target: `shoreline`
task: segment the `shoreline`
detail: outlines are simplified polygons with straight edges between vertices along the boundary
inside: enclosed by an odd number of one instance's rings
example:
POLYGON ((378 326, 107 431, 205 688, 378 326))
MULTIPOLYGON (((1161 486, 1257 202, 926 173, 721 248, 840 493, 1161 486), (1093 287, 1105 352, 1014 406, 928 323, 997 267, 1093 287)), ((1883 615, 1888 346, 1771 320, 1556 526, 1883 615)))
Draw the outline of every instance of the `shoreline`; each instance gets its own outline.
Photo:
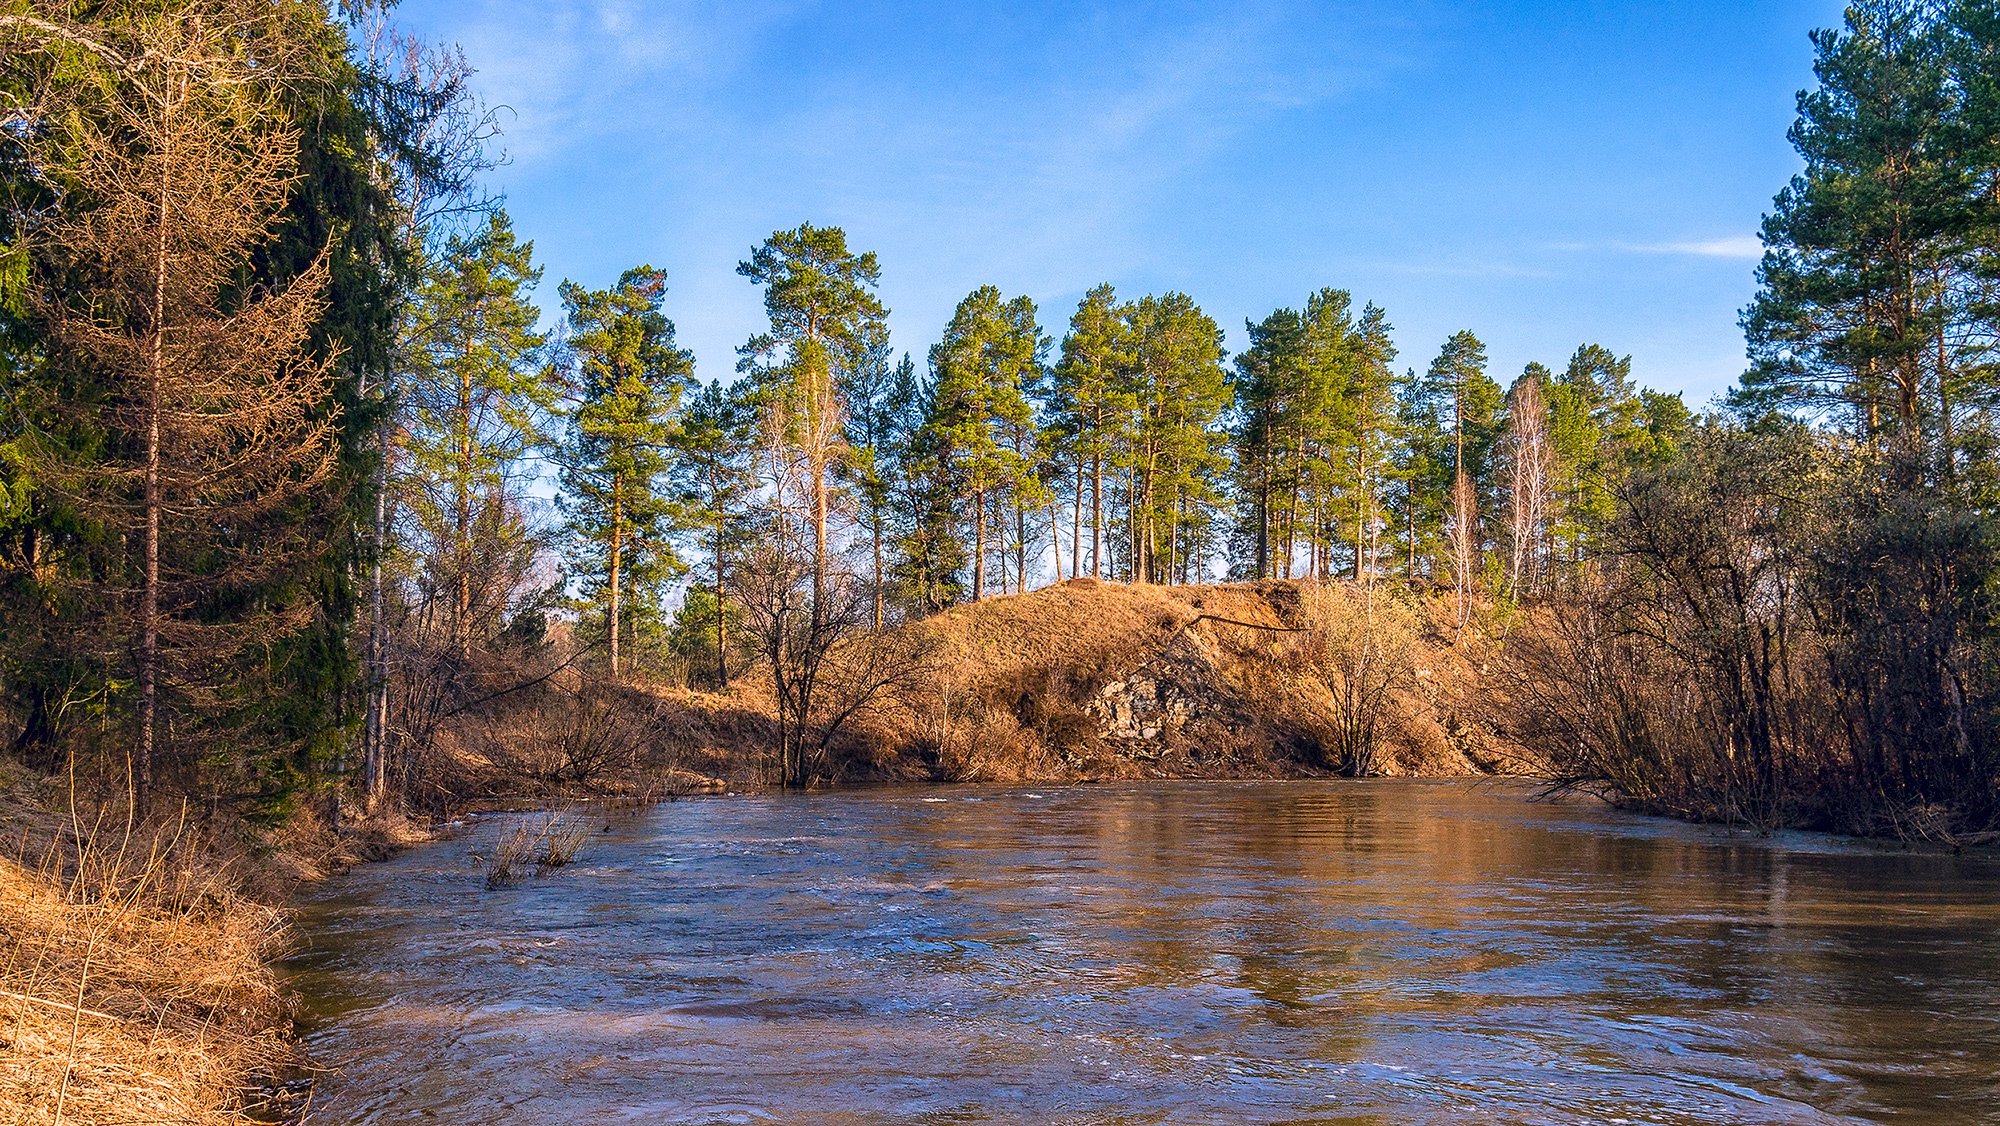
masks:
MULTIPOLYGON (((91 894, 73 874, 66 883, 13 858, 0 859, 0 917, 9 918, 16 966, 29 945, 72 946, 79 934, 90 953, 82 972, 21 987, 13 976, 0 983, 0 1006, 14 1051, 0 1069, 0 1088, 21 1124, 56 1123, 55 1101, 61 1101, 63 1123, 163 1120, 198 1122, 294 1121, 316 1080, 316 1064, 299 1050, 297 997, 286 986, 277 966, 299 950, 290 922, 302 892, 350 871, 452 838, 454 824, 582 806, 634 814, 669 802, 794 794, 801 797, 934 790, 1105 789, 1323 783, 1365 785, 1386 781, 1513 790, 1524 801, 1577 801, 1661 826, 1783 843, 1780 835, 1876 853, 1996 855, 2000 844, 1910 840, 1688 820, 1577 791, 1553 794, 1532 774, 1502 774, 1365 778, 1302 773, 1290 775, 1186 776, 960 781, 869 779, 796 791, 761 785, 735 785, 642 800, 610 793, 569 803, 521 798, 472 803, 449 820, 426 828, 400 816, 357 822, 344 831, 279 842, 259 860, 244 853, 226 860, 183 854, 156 856, 144 873, 103 871, 93 878, 123 898, 91 894), (192 999, 183 980, 139 977, 113 968, 128 962, 201 968, 203 978, 230 982, 228 994, 192 999), (177 1020, 199 1011, 207 1016, 200 1036, 177 1039, 177 1020), (72 998, 95 999, 119 974, 113 1001, 78 1004, 72 998), (106 1078, 116 1073, 135 1077, 124 1085, 106 1078), (261 884, 254 894, 239 884, 261 884)), ((54 849, 64 827, 46 806, 23 799, 19 776, 8 779, 5 825, 26 841, 44 834, 54 849)), ((68 864, 73 872, 105 864, 84 850, 68 864)))

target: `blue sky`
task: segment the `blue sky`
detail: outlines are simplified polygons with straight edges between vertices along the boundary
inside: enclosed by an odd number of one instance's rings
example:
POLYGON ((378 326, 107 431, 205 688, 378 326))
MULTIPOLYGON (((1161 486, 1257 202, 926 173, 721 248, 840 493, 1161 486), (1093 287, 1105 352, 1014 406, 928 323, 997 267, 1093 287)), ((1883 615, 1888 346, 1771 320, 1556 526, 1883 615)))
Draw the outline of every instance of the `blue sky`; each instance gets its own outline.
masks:
POLYGON ((1032 296, 1056 338, 1085 288, 1109 280, 1125 295, 1187 291, 1242 344, 1242 322, 1330 284, 1387 308, 1404 366, 1423 367, 1450 333, 1468 327, 1484 340, 1503 384, 1531 359, 1558 366, 1585 340, 1633 355, 1637 378, 1700 404, 1733 381, 1744 360, 1736 313, 1752 294, 1758 220, 1797 163, 1785 139, 1797 91, 1810 82, 1809 29, 1839 20, 1832 0, 1308 3, 810 3, 785 0, 405 0, 398 17, 408 31, 464 45, 485 98, 506 107, 508 163, 493 178, 545 269, 544 302, 564 276, 599 287, 640 261, 669 271, 669 309, 704 378, 731 375, 735 348, 761 325, 760 295, 734 268, 768 232, 804 221, 845 227, 854 246, 879 252, 896 346, 922 357, 962 295, 981 283, 1032 296))

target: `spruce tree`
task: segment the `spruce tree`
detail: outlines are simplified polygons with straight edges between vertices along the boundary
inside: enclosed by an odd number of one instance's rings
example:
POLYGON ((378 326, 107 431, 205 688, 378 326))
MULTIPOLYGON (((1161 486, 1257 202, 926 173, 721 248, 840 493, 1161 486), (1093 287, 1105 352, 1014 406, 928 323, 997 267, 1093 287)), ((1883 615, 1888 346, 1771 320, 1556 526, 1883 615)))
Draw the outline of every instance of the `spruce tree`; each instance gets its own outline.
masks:
POLYGON ((38 219, 29 248, 42 261, 24 296, 55 368, 88 374, 93 393, 51 407, 70 420, 59 432, 95 435, 88 448, 26 435, 16 454, 38 487, 131 545, 134 556, 80 581, 132 594, 116 620, 128 625, 137 724, 130 762, 132 807, 144 814, 167 737, 218 715, 243 673, 236 656, 259 647, 272 654, 310 625, 319 609, 303 576, 324 553, 324 541, 307 533, 306 514, 323 502, 339 469, 335 345, 322 338, 333 248, 323 233, 300 249, 281 246, 302 148, 286 99, 291 84, 314 85, 328 64, 309 13, 242 1, 204 12, 131 12, 98 26, 0 20, 7 60, 45 51, 68 56, 69 81, 46 86, 38 129, 9 132, 69 200, 38 219))

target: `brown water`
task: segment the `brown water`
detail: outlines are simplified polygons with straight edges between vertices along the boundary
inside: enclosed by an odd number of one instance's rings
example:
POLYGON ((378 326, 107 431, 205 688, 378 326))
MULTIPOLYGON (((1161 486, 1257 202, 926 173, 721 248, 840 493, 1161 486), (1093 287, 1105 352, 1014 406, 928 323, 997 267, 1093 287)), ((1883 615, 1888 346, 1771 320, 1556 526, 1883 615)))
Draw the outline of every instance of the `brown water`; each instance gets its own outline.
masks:
POLYGON ((490 893, 473 856, 500 828, 488 818, 466 836, 354 871, 305 910, 296 984, 309 1001, 309 1045, 344 1070, 321 1086, 319 1123, 554 1123, 1783 1123, 2000 1121, 2000 861, 1913 853, 1799 834, 1765 838, 1624 816, 1588 804, 1531 802, 1519 788, 1461 783, 1366 782, 866 791, 685 801, 611 823, 574 867, 490 893))

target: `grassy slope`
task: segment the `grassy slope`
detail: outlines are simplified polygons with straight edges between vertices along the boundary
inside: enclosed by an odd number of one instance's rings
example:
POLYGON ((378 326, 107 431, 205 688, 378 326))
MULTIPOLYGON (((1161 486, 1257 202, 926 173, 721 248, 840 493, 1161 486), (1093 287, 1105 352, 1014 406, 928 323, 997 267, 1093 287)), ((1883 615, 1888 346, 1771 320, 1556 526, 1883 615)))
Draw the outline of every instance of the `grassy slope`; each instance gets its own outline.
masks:
POLYGON ((333 841, 270 841, 256 854, 205 838, 193 816, 176 816, 154 833, 69 815, 64 783, 0 766, 0 1028, 0 1120, 12 1124, 240 1123, 265 1097, 255 1077, 283 1074, 291 1062, 283 1000, 270 964, 283 945, 282 889, 302 873, 290 857, 331 853, 333 841))
MULTIPOLYGON (((1289 631, 1308 623, 1311 587, 1285 581, 1185 586, 1128 585, 1084 579, 959 607, 909 628, 933 633, 943 656, 928 689, 908 695, 864 725, 849 751, 855 773, 892 777, 978 780, 1299 775, 1324 772, 1332 766, 1326 751, 1330 699, 1323 681, 1301 671, 1300 648, 1309 634, 1289 631)), ((1421 679, 1395 692, 1383 721, 1382 773, 1441 775, 1474 773, 1487 757, 1456 721, 1455 695, 1473 677, 1466 658, 1424 617, 1421 635, 1409 638, 1421 679)))

